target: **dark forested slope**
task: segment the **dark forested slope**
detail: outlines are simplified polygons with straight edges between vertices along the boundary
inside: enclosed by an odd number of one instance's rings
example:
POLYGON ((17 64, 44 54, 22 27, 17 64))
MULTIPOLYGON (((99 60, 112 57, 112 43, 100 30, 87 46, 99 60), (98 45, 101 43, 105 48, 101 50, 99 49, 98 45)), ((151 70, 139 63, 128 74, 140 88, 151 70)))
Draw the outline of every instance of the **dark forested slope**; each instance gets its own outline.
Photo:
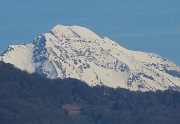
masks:
POLYGON ((141 124, 180 124, 180 92, 171 91, 143 92, 133 92, 123 89, 114 89, 106 87, 90 87, 84 83, 78 80, 74 79, 60 79, 52 80, 44 78, 37 74, 29 74, 13 67, 12 65, 3 63, 1 61, 0 66, 0 124, 73 124, 141 124))

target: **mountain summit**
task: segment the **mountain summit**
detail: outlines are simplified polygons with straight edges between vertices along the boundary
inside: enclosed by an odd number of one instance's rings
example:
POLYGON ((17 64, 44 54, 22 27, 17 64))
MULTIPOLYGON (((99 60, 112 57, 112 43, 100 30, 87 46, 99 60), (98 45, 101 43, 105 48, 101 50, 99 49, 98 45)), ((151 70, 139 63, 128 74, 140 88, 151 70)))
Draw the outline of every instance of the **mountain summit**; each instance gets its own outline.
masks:
POLYGON ((48 33, 43 34, 39 36, 30 44, 17 45, 13 45, 9 46, 7 50, 0 56, 0 61, 13 64, 18 68, 28 71, 29 73, 36 72, 48 78, 54 79, 57 78, 67 78, 69 77, 79 79, 85 82, 91 86, 99 85, 103 85, 116 88, 119 87, 129 89, 135 91, 139 90, 142 91, 149 91, 164 90, 171 89, 180 91, 180 67, 176 65, 172 62, 156 54, 152 53, 148 53, 128 50, 122 47, 115 42, 107 38, 101 38, 93 32, 86 28, 78 26, 69 26, 57 25, 48 33))

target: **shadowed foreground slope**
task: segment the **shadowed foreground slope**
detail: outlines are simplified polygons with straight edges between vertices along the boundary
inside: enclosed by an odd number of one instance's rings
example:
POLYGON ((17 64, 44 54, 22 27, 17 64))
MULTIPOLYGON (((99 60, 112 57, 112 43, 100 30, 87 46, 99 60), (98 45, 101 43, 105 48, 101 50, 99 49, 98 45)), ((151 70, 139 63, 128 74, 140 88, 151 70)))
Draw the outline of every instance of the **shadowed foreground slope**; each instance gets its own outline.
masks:
POLYGON ((104 87, 96 86, 98 87, 90 87, 86 84, 78 80, 74 79, 60 79, 52 80, 44 78, 37 74, 29 74, 13 67, 11 64, 0 63, 0 124, 73 124, 141 124, 176 124, 180 123, 180 93, 173 91, 142 92, 131 92, 127 90, 121 89, 115 89, 104 87))

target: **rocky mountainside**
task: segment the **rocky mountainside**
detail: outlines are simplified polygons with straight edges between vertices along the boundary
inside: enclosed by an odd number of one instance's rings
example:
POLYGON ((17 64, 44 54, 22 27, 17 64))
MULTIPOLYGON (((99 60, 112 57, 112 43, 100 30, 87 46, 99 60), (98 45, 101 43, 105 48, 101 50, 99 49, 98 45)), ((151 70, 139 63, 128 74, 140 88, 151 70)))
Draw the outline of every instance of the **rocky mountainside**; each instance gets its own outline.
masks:
POLYGON ((11 45, 0 57, 0 61, 3 61, 7 63, 10 63, 21 69, 30 72, 28 73, 36 72, 48 78, 54 79, 57 78, 70 78, 68 77, 79 79, 85 82, 91 86, 100 85, 104 85, 115 88, 118 87, 129 89, 135 91, 139 90, 142 91, 151 91, 172 89, 180 91, 180 67, 176 65, 172 62, 156 54, 152 53, 148 53, 128 50, 122 47, 115 42, 107 38, 101 38, 93 32, 83 27, 77 26, 69 26, 57 25, 48 33, 43 34, 37 37, 33 42, 29 44, 17 45, 11 45))

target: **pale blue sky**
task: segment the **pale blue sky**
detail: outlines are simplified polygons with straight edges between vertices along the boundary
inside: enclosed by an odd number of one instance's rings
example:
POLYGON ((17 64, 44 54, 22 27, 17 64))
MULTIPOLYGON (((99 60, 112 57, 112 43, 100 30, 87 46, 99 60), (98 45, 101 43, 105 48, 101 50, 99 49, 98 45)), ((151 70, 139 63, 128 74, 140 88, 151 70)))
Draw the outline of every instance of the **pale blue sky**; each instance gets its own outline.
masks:
POLYGON ((77 25, 84 26, 92 30, 102 37, 106 36, 115 41, 119 43, 120 45, 129 49, 156 53, 171 60, 180 66, 180 0, 0 0, 0 51, 1 53, 6 49, 8 45, 12 44, 29 43, 37 36, 42 33, 48 32, 52 27, 58 24, 69 25, 77 25))

